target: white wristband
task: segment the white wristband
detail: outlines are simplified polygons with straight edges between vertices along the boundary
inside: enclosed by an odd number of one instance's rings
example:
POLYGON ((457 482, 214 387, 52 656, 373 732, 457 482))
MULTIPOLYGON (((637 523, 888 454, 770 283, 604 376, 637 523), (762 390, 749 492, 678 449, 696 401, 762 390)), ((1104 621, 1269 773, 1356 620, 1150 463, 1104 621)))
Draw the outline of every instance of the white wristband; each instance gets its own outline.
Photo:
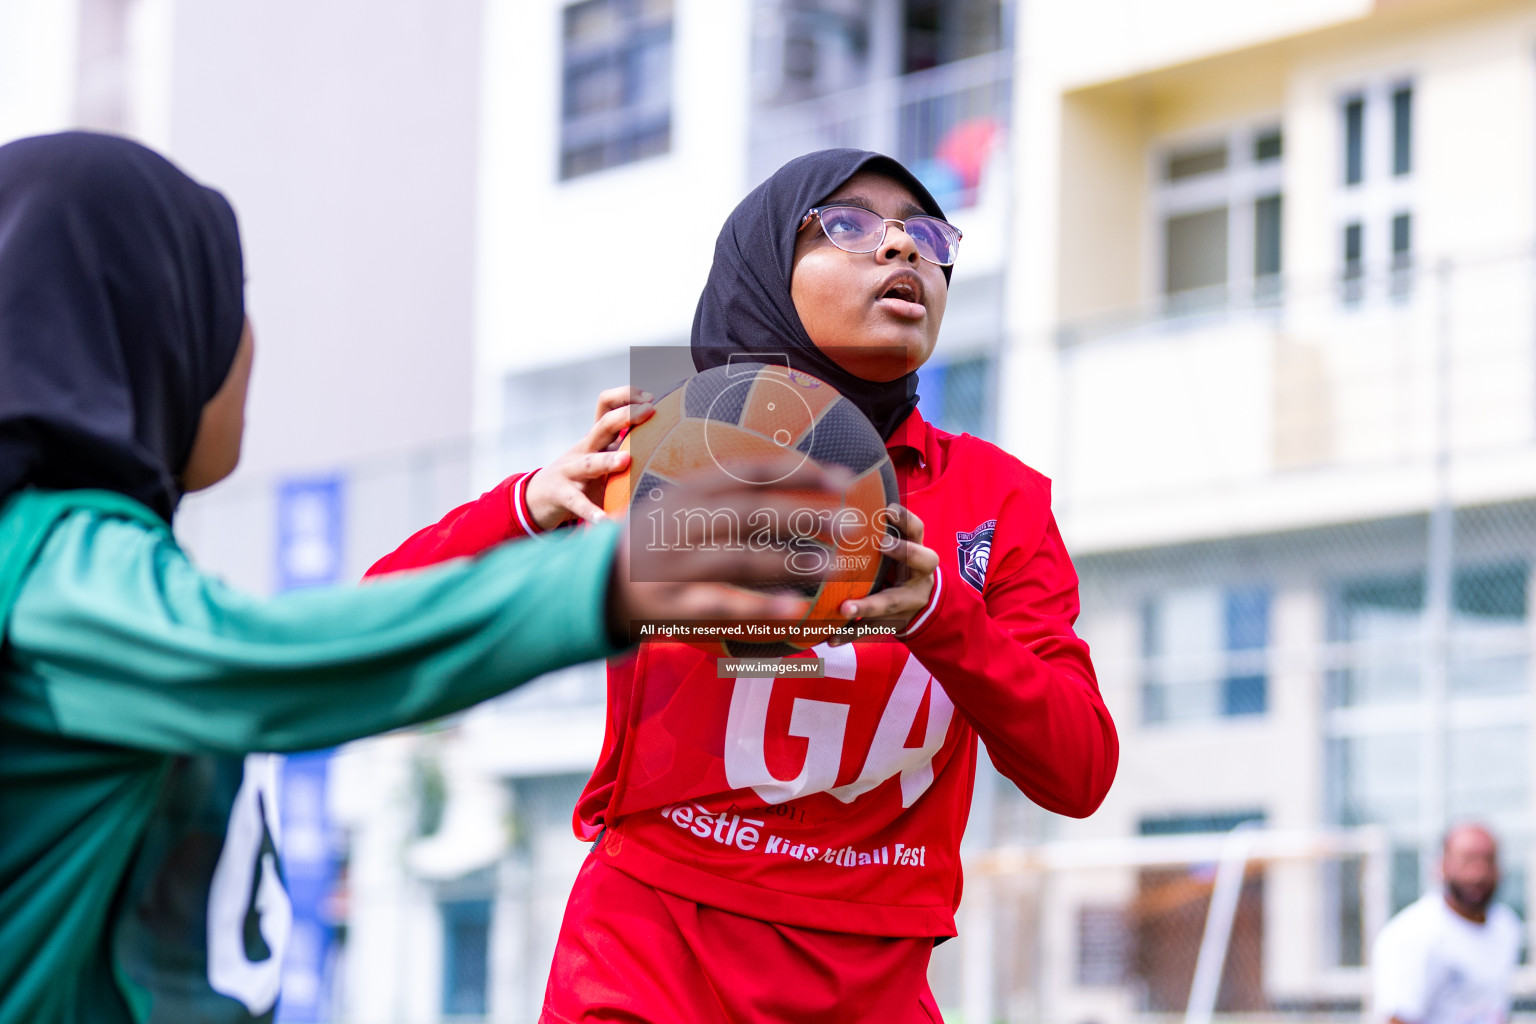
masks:
POLYGON ((941 567, 936 567, 934 571, 933 589, 928 602, 924 608, 912 621, 906 630, 897 635, 901 638, 909 637, 923 625, 931 616, 937 606, 942 590, 942 576, 941 567))
POLYGON ((512 503, 519 523, 528 536, 534 536, 541 532, 536 525, 530 522, 525 512, 526 502, 526 490, 532 477, 538 471, 534 471, 525 474, 518 482, 514 490, 514 494, 512 503))

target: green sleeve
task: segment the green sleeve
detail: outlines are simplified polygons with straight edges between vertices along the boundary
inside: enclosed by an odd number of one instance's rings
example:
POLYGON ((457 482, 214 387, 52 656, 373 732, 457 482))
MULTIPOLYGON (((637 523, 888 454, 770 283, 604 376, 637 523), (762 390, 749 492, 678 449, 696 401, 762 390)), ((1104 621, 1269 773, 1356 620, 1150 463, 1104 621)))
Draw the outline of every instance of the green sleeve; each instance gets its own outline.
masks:
POLYGON ((606 590, 618 531, 615 525, 504 545, 481 557, 351 587, 316 589, 259 600, 197 571, 166 531, 82 510, 61 520, 42 547, 16 597, 4 636, 10 650, 10 679, 0 691, 0 718, 74 737, 167 752, 285 751, 326 746, 440 716, 496 695, 544 672, 611 654, 605 623, 606 590))

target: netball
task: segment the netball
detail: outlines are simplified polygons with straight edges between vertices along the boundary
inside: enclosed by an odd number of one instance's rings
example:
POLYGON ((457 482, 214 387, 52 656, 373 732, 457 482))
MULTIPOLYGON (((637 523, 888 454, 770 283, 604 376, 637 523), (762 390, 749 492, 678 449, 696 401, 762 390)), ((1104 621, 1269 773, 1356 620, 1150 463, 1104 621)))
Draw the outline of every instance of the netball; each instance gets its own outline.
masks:
MULTIPOLYGON (((882 439, 861 411, 828 383, 812 375, 777 364, 750 361, 713 368, 696 375, 657 402, 655 415, 629 433, 620 446, 633 456, 628 469, 609 478, 603 504, 608 515, 646 516, 648 503, 657 500, 668 485, 716 466, 732 476, 746 465, 782 457, 787 451, 827 467, 841 466, 854 475, 842 493, 842 508, 803 533, 804 549, 793 556, 826 575, 803 588, 810 602, 801 623, 839 622, 838 605, 873 593, 884 579, 888 563, 875 543, 886 530, 881 510, 899 499, 896 477, 882 439)), ((714 652, 736 656, 773 656, 811 647, 826 637, 814 635, 801 639, 759 643, 733 640, 696 643, 714 652)), ((671 523, 656 523, 652 534, 664 540, 671 523)))

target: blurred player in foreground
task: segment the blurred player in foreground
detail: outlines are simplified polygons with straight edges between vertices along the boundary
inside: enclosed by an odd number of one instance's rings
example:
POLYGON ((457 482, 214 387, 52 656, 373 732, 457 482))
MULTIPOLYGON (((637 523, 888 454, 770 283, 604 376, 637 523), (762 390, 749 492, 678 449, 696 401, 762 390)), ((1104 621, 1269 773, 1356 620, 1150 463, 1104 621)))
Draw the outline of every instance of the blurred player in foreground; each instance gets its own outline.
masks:
MULTIPOLYGON (((856 150, 828 150, 789 162, 742 201, 725 224, 693 327, 695 367, 723 366, 732 355, 789 355, 791 365, 830 383, 856 403, 886 440, 906 505, 897 519, 904 537, 890 554, 911 570, 905 583, 841 606, 845 617, 898 620, 900 640, 818 647, 826 678, 717 678, 716 658, 680 643, 643 643, 636 654, 610 662, 606 746, 574 814, 577 834, 595 844, 571 892, 541 1016, 544 1022, 875 1021, 906 1024, 940 1019, 925 974, 934 942, 953 935, 962 882, 959 855, 981 740, 997 768, 1038 804, 1057 813, 1086 817, 1103 801, 1117 768, 1117 738, 1084 643, 1073 634, 1078 582, 1050 510, 1048 481, 993 445, 929 426, 916 409, 915 372, 934 352, 959 236, 925 188, 895 160, 856 150)), ((540 472, 520 475, 409 540, 374 572, 415 566, 597 511, 592 498, 627 455, 603 452, 626 422, 650 415, 638 392, 606 392, 594 431, 568 455, 540 472)))
MULTIPOLYGON (((505 545, 480 559, 367 587, 305 591, 263 601, 229 589, 198 570, 178 547, 169 525, 181 495, 227 477, 238 461, 253 341, 244 312, 242 254, 230 204, 149 150, 123 139, 74 132, 0 146, 0 849, 0 1024, 225 1023, 272 1019, 291 914, 276 858, 275 761, 249 752, 323 747, 458 710, 553 668, 616 652, 619 624, 685 607, 701 617, 784 615, 781 601, 699 580, 762 579, 782 574, 783 552, 671 552, 670 583, 631 583, 624 541, 612 523, 544 544, 505 545)), ((718 479, 678 489, 691 507, 801 507, 806 498, 718 479)), ((826 496, 834 482, 808 468, 798 483, 826 496)))
POLYGON ((1450 830, 1444 838, 1441 863, 1442 890, 1430 892, 1392 918, 1377 937, 1372 958, 1374 1020, 1396 1024, 1504 1024, 1509 1020, 1515 971, 1523 939, 1523 925, 1511 909, 1492 901, 1499 884, 1498 847, 1493 835, 1481 825, 1464 824, 1450 830))

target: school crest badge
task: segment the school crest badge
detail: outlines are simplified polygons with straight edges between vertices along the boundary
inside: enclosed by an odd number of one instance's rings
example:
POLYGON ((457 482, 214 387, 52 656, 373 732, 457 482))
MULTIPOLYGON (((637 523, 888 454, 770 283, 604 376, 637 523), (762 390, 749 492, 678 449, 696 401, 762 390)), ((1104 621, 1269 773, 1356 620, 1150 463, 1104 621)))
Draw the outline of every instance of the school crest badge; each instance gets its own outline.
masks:
POLYGON ((957 557, 961 576, 979 593, 983 590, 997 520, 993 519, 982 523, 970 531, 958 531, 956 535, 957 543, 957 557))

